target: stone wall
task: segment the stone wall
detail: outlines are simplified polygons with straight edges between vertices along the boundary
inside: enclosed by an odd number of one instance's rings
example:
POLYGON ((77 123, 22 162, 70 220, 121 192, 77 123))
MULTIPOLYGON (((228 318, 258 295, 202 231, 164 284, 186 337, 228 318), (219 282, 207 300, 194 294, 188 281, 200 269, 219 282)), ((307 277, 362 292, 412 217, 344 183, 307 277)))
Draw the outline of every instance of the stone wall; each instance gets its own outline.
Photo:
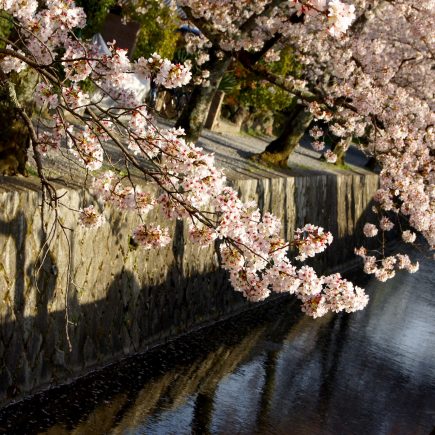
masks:
MULTIPOLYGON (((0 405, 51 385, 68 381, 89 371, 146 349, 165 340, 246 309, 253 306, 230 288, 225 272, 219 269, 214 249, 201 249, 187 241, 185 222, 167 222, 153 212, 146 218, 170 227, 174 243, 163 249, 148 252, 130 245, 131 229, 138 223, 135 216, 106 209, 108 224, 97 230, 86 230, 76 225, 76 212, 61 206, 57 219, 63 225, 54 235, 51 231, 55 217, 53 212, 46 211, 42 215, 37 185, 30 180, 14 180, 11 185, 6 178, 0 178, 0 405)), ((332 247, 316 259, 315 265, 322 270, 335 268, 355 259, 352 248, 361 241, 355 235, 363 224, 365 214, 378 184, 377 175, 332 175, 236 180, 234 184, 244 200, 256 199, 263 210, 270 210, 283 219, 285 236, 290 236, 295 228, 307 222, 323 226, 332 232, 335 238, 332 247)), ((68 193, 68 206, 74 210, 88 204, 89 199, 83 191, 71 189, 68 193)))

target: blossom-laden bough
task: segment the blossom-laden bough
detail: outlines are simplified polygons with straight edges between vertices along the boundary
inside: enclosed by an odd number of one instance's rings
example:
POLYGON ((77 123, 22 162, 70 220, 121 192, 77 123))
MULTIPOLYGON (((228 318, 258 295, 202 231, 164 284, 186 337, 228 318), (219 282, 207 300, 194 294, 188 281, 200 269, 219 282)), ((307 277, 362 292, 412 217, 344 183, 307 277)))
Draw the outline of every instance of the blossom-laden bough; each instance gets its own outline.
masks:
MULTIPOLYGON (((305 105, 317 124, 310 131, 315 151, 324 151, 323 156, 328 163, 342 162, 341 158, 353 141, 380 166, 380 188, 375 197, 376 204, 373 209, 377 217, 378 239, 381 249, 361 257, 370 264, 375 257, 377 277, 383 280, 393 277, 397 269, 415 270, 419 267, 408 258, 404 267, 402 262, 385 261, 385 233, 394 229, 402 233, 404 241, 408 241, 407 233, 419 232, 425 240, 416 247, 427 244, 431 250, 435 245, 434 129, 435 119, 433 105, 435 92, 433 69, 435 34, 435 3, 431 1, 422 3, 416 0, 355 0, 352 5, 326 0, 298 0, 255 3, 219 1, 215 10, 207 3, 190 0, 182 0, 192 20, 214 44, 220 44, 222 49, 233 47, 239 62, 251 72, 294 95, 301 105, 305 105), (276 61, 283 47, 292 48, 296 61, 303 66, 301 75, 296 78, 276 76, 267 65, 271 52, 276 61), (327 140, 336 140, 335 150, 324 150, 327 140), (335 37, 326 37, 320 17, 326 19, 328 32, 335 37), (291 21, 293 11, 304 19, 291 21), (266 55, 264 62, 258 64, 258 53, 266 55), (392 221, 391 225, 383 225, 386 219, 392 221), (258 8, 251 14, 250 8, 258 8)), ((288 154, 268 147, 258 158, 270 163, 287 162, 288 154)))
MULTIPOLYGON (((261 214, 256 204, 242 202, 233 188, 228 187, 223 172, 215 166, 214 157, 184 139, 182 130, 158 128, 147 108, 128 87, 129 75, 134 73, 150 77, 163 86, 170 88, 184 85, 192 78, 188 66, 173 63, 156 55, 130 63, 125 51, 109 45, 110 55, 99 55, 97 47, 76 37, 73 30, 84 26, 86 18, 82 10, 67 0, 46 0, 42 6, 34 0, 1 0, 2 18, 12 23, 17 36, 1 49, 0 76, 1 83, 26 126, 32 140, 32 151, 42 186, 43 200, 55 208, 61 206, 56 191, 45 175, 43 156, 68 148, 71 155, 84 170, 95 174, 91 190, 99 200, 116 208, 136 213, 143 222, 131 232, 136 243, 146 249, 162 247, 170 242, 169 231, 142 219, 150 210, 157 209, 168 218, 188 220, 190 240, 200 246, 208 246, 218 240, 223 267, 228 270, 233 287, 251 301, 263 301, 271 292, 295 294, 302 302, 302 311, 315 318, 331 311, 352 312, 363 308, 369 302, 365 292, 337 274, 319 277, 312 267, 306 266, 299 268, 290 262, 289 247, 299 250, 298 260, 302 261, 326 249, 332 241, 332 235, 321 228, 312 225, 296 230, 293 241, 287 243, 280 235, 280 222, 270 213, 261 214), (9 76, 31 68, 39 77, 34 93, 34 103, 48 116, 31 118, 16 97, 14 85, 9 76), (116 146, 122 155, 124 166, 122 170, 114 166, 107 171, 104 165, 112 165, 105 157, 108 144, 116 146), (161 187, 160 195, 153 196, 134 182, 131 170, 161 187), (99 94, 112 100, 112 107, 107 107, 87 93, 83 85, 90 83, 99 90, 99 94)), ((335 35, 344 33, 353 17, 352 7, 334 0, 327 1, 289 2, 292 13, 310 13, 326 18, 329 32, 335 35)), ((104 219, 93 206, 84 204, 77 219, 85 227, 97 229, 104 223, 104 219)), ((260 9, 268 7, 270 2, 241 2, 232 2, 240 14, 247 5, 260 9)), ((225 32, 237 32, 237 28, 225 18, 215 23, 225 32)), ((312 103, 309 109, 322 111, 312 103)), ((250 44, 263 37, 259 33, 250 44)))

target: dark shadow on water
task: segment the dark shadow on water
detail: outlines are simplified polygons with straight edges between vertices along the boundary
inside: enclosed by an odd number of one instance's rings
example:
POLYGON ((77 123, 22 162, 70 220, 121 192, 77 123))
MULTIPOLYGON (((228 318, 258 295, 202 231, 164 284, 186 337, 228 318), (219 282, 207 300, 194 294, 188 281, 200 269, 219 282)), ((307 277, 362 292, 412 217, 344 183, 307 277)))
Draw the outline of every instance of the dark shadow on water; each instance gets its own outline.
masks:
MULTIPOLYGON (((372 297, 371 304, 365 311, 353 314, 330 315, 318 320, 308 319, 300 314, 294 301, 285 298, 191 334, 87 376, 70 385, 51 390, 0 411, 0 432, 11 434, 55 433, 121 433, 138 434, 195 433, 320 434, 380 435, 387 434, 428 434, 432 428, 435 385, 433 321, 429 316, 434 307, 430 283, 433 272, 430 264, 422 264, 422 275, 401 275, 384 289, 374 282, 368 283, 368 289, 372 297)), ((359 285, 366 285, 368 279, 353 275, 359 285)))
MULTIPOLYGON (((140 400, 147 399, 146 385, 160 384, 158 396, 152 390, 149 395, 153 396, 147 411, 155 416, 174 406, 188 394, 193 394, 198 387, 201 391, 196 394, 194 416, 192 427, 198 433, 207 433, 213 409, 213 392, 223 375, 229 373, 249 356, 251 350, 261 335, 267 333, 266 327, 279 314, 287 313, 294 303, 285 298, 286 302, 272 303, 273 309, 262 307, 188 336, 183 337, 140 356, 130 358, 116 365, 87 376, 70 385, 54 389, 0 411, 0 429, 3 433, 26 434, 36 433, 54 427, 70 430, 78 426, 83 431, 87 426, 86 422, 92 414, 96 418, 95 429, 104 420, 109 419, 113 427, 125 417, 136 403, 139 396, 145 394, 140 400), (122 396, 122 405, 114 407, 107 405, 118 400, 122 396), (103 412, 99 412, 100 407, 107 409, 103 412), (232 334, 225 334, 229 330, 234 330, 232 334)), ((296 314, 293 321, 287 316, 287 323, 293 323, 300 316, 296 314)))

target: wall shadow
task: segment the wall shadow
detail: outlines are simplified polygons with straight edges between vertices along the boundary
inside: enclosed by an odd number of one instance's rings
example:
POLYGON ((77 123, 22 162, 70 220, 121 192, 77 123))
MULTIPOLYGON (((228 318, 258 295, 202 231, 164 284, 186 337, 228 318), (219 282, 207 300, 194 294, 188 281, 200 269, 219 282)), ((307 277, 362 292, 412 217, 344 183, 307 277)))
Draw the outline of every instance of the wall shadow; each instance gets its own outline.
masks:
MULTIPOLYGON (((0 234, 9 238, 14 242, 15 256, 13 277, 9 277, 9 282, 14 281, 13 288, 5 289, 4 298, 3 316, 0 329, 0 360, 1 364, 0 387, 0 397, 10 399, 22 394, 22 390, 26 391, 49 379, 51 372, 50 361, 46 361, 44 347, 56 347, 53 337, 49 332, 50 328, 48 310, 48 305, 54 295, 57 277, 57 266, 47 244, 47 234, 40 228, 36 237, 41 248, 37 262, 30 264, 26 267, 27 239, 30 235, 26 217, 23 212, 18 212, 15 218, 9 221, 0 220, 0 234), (30 317, 25 315, 28 301, 33 298, 32 307, 36 309, 35 315, 30 317)), ((4 261, 12 261, 6 255, 4 261)), ((5 275, 6 271, 2 265, 5 275)))
MULTIPOLYGON (((15 292, 16 296, 8 317, 4 318, 0 329, 2 372, 0 388, 0 400, 4 403, 35 391, 41 387, 61 383, 90 370, 119 360, 196 328, 252 307, 242 296, 231 289, 225 272, 221 271, 185 278, 181 277, 179 269, 176 265, 169 271, 167 280, 164 284, 141 288, 132 272, 124 270, 114 277, 105 298, 96 302, 80 305, 72 291, 69 304, 69 337, 72 347, 70 352, 66 334, 65 311, 49 312, 48 306, 56 286, 55 264, 48 253, 38 275, 38 286, 41 290, 36 293, 36 315, 24 317, 23 313, 25 306, 24 259, 17 263, 15 292), (130 290, 129 297, 122 293, 130 290)), ((27 283, 32 278, 31 273, 36 265, 31 265, 27 272, 27 283)))
MULTIPOLYGON (((363 233, 363 227, 368 222, 378 223, 378 217, 373 213, 372 208, 375 202, 368 196, 368 192, 361 193, 365 184, 366 176, 362 175, 344 176, 338 176, 334 174, 328 174, 320 177, 307 179, 295 178, 294 206, 299 212, 296 217, 295 228, 302 227, 308 223, 320 226, 332 233, 334 238, 332 244, 323 252, 313 258, 309 258, 303 263, 311 266, 321 273, 328 271, 343 271, 351 267, 358 267, 362 266, 362 260, 354 254, 354 248, 364 246, 371 250, 379 247, 379 240, 375 238, 366 238, 363 233), (339 184, 339 180, 345 186, 339 184)), ((393 230, 385 235, 388 242, 398 236, 393 230)))
POLYGON ((181 406, 188 396, 195 395, 195 400, 192 424, 192 433, 211 433, 214 397, 219 381, 247 360, 255 348, 265 340, 273 340, 278 343, 299 320, 302 316, 294 302, 287 297, 280 300, 262 305, 214 325, 169 342, 140 355, 124 359, 120 362, 79 379, 72 384, 58 387, 35 396, 32 400, 23 401, 0 411, 0 433, 17 434, 29 434, 47 431, 51 433, 68 433, 74 430, 84 433, 105 433, 117 425, 120 433, 135 424, 144 424, 149 416, 156 418, 165 410, 181 406), (41 408, 47 411, 41 414, 41 408), (234 333, 228 334, 229 329, 234 333))

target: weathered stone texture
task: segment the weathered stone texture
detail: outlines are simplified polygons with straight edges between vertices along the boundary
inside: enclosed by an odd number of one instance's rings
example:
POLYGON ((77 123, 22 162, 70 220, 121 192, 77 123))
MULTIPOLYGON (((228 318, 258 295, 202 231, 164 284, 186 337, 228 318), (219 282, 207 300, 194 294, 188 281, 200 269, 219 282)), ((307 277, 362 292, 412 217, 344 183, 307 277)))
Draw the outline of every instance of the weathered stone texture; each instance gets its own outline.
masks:
MULTIPOLYGON (((55 383, 67 381, 92 369, 115 361, 127 355, 146 350, 150 346, 250 307, 230 286, 225 272, 219 269, 214 249, 201 249, 188 242, 185 222, 167 222, 154 211, 146 219, 170 227, 174 243, 155 252, 136 249, 129 244, 131 230, 138 222, 135 216, 113 210, 105 210, 109 223, 97 230, 85 230, 76 224, 76 213, 64 207, 60 208, 58 217, 64 228, 53 233, 54 213, 47 210, 42 217, 38 190, 29 184, 24 188, 0 188, 0 404, 55 383)), ((355 233, 361 226, 378 183, 377 176, 322 175, 309 177, 236 180, 234 184, 244 200, 256 200, 264 211, 270 210, 283 219, 283 233, 289 238, 296 227, 309 222, 323 226, 333 232, 334 244, 314 262, 322 270, 334 268, 354 258, 353 247, 359 242, 355 233)), ((68 191, 68 204, 71 209, 78 209, 89 202, 89 197, 78 191, 68 191)))

